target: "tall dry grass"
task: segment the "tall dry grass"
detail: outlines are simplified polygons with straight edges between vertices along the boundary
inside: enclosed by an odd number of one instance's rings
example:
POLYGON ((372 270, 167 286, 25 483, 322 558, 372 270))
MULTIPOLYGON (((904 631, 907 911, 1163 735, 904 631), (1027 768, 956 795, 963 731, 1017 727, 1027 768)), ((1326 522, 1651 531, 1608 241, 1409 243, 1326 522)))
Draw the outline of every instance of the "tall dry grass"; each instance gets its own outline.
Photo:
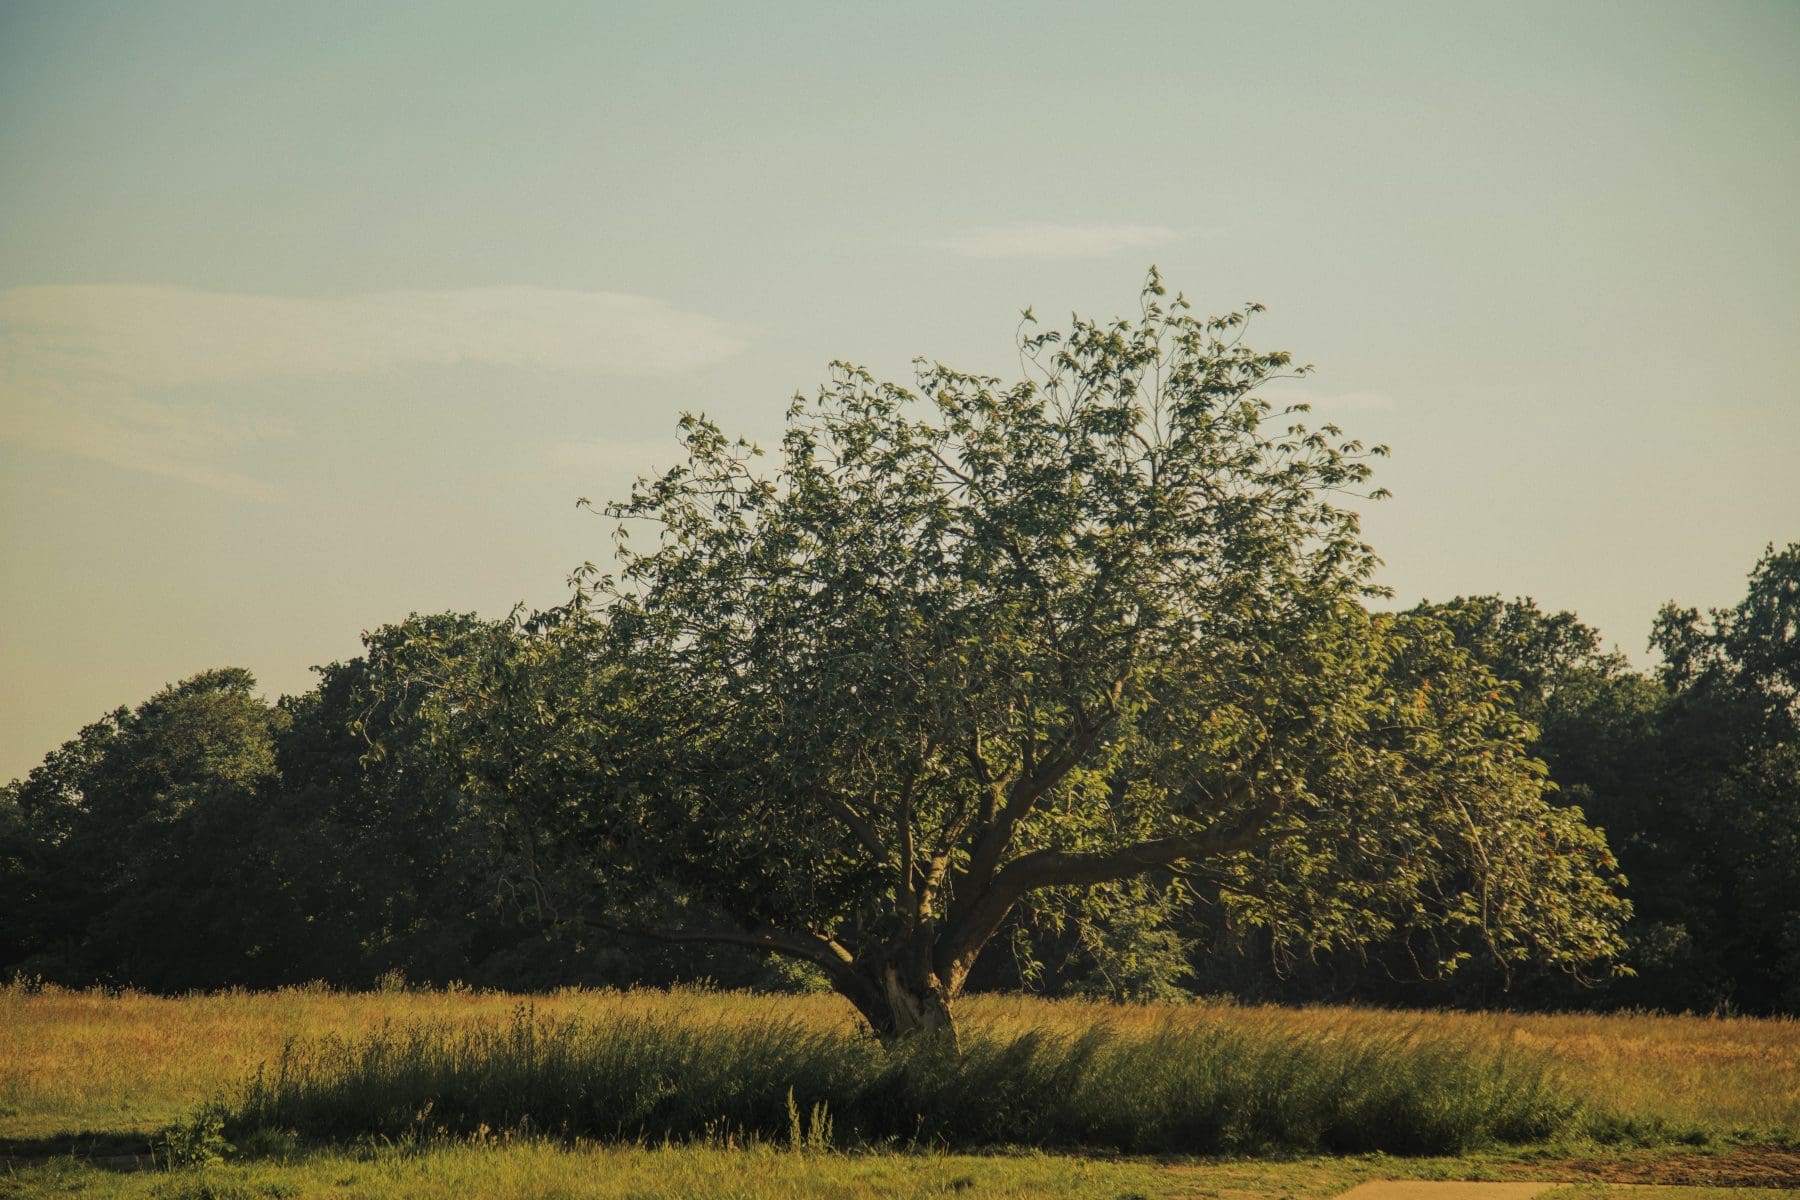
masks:
POLYGON ((505 1024, 386 1026, 358 1036, 289 1045, 274 1064, 217 1107, 221 1133, 235 1139, 288 1130, 315 1141, 468 1139, 495 1131, 629 1142, 737 1139, 812 1147, 891 1145, 974 1148, 998 1145, 1156 1153, 1370 1152, 1447 1155, 1489 1146, 1541 1143, 1567 1130, 1581 1107, 1552 1075, 1545 1057, 1471 1042, 1392 1035, 1349 1038, 1249 1028, 1224 1020, 1121 1031, 1102 1022, 1079 1034, 971 1032, 955 1052, 939 1041, 888 1049, 860 1034, 815 1029, 793 1018, 753 1025, 680 1021, 653 1014, 600 1021, 544 1018, 521 1006, 505 1024))
MULTIPOLYGON (((856 1029, 852 1011, 835 996, 759 996, 736 993, 568 990, 533 997, 460 991, 401 991, 369 995, 296 988, 272 993, 224 993, 177 998, 0 986, 0 1137, 23 1138, 86 1130, 150 1131, 276 1060, 289 1040, 361 1036, 381 1027, 429 1022, 448 1027, 503 1024, 523 1001, 545 1019, 576 1019, 599 1026, 635 1019, 702 1027, 760 1026, 791 1020, 820 1035, 848 1035, 856 1029)), ((1286 1008, 1205 1004, 1142 1007, 998 996, 966 999, 958 1015, 970 1035, 1005 1040, 1031 1032, 1073 1038, 1098 1026, 1125 1040, 1226 1026, 1248 1037, 1281 1035, 1347 1042, 1436 1043, 1547 1054, 1577 1097, 1614 1111, 1681 1124, 1800 1138, 1800 1023, 1793 1020, 1651 1015, 1538 1015, 1395 1012, 1342 1008, 1286 1008)))

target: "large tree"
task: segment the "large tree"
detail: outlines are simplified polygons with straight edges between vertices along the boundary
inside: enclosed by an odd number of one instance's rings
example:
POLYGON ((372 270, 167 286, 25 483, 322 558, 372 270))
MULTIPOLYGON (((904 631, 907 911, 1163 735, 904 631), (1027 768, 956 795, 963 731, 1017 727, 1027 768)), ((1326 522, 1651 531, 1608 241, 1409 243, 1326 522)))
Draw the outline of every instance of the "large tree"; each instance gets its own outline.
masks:
POLYGON ((1486 851, 1560 858, 1564 872, 1488 870, 1459 915, 1505 939, 1547 906, 1578 910, 1540 924, 1542 952, 1574 963, 1611 951, 1614 897, 1599 881, 1604 845, 1549 810, 1519 740, 1472 719, 1444 726, 1427 687, 1398 714, 1443 736, 1396 740, 1382 688, 1383 637, 1363 607, 1376 561, 1343 497, 1365 496, 1373 449, 1259 396, 1261 385, 1303 369, 1242 344, 1247 311, 1203 320, 1151 278, 1140 319, 1039 333, 1027 311, 1017 383, 921 363, 911 390, 840 363, 815 398, 796 398, 774 471, 759 470, 759 451, 697 416, 681 422, 687 461, 608 509, 621 520, 616 577, 583 572, 575 601, 444 711, 470 727, 474 769, 507 824, 530 893, 559 915, 673 940, 729 942, 809 962, 887 1038, 942 1028, 980 950, 1022 904, 1082 887, 1127 907, 1192 873, 1293 892, 1353 869, 1394 895, 1421 894, 1447 877, 1416 865, 1456 844, 1472 864, 1486 851))

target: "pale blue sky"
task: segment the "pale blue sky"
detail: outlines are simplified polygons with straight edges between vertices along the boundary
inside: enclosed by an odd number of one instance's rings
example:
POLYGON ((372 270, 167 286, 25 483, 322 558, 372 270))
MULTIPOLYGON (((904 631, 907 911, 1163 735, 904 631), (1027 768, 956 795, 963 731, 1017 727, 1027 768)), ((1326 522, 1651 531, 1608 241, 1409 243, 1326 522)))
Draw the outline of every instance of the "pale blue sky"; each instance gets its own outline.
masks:
POLYGON ((676 413, 689 407, 768 440, 788 397, 840 356, 900 375, 914 354, 1004 373, 1018 311, 1125 313, 1150 262, 1206 310, 1257 299, 1271 306, 1253 340, 1318 365, 1305 390, 1350 432, 1393 445, 1366 528, 1402 601, 1493 590, 1575 610, 1638 659, 1659 602, 1730 603, 1763 544, 1800 536, 1800 3, 910 5, 0 3, 0 760, 0 779, 21 772, 98 713, 207 666, 246 665, 275 693, 309 686, 308 665, 356 653, 360 630, 419 612, 553 602, 570 567, 607 551, 606 525, 574 511, 575 496, 612 497, 669 452, 676 413))

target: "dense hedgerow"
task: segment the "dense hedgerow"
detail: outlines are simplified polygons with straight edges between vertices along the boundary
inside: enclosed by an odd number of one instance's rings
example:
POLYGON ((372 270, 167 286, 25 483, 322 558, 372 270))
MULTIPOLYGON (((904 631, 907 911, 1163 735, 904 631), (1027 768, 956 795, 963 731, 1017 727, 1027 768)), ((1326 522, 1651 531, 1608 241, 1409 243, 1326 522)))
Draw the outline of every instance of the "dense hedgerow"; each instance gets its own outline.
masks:
POLYGON ((1446 1154, 1492 1144, 1540 1142, 1568 1127, 1579 1108, 1544 1060, 1471 1041, 1396 1035, 1352 1037, 1166 1023, 1147 1034, 969 1033, 958 1052, 932 1044, 894 1050, 858 1034, 810 1029, 800 1023, 694 1025, 649 1016, 596 1022, 542 1017, 523 1007, 505 1024, 385 1026, 362 1037, 291 1044, 224 1105, 227 1132, 236 1139, 260 1130, 290 1130, 307 1139, 462 1137, 515 1132, 612 1140, 686 1140, 723 1137, 847 1145, 900 1144, 963 1147, 1005 1144, 1160 1153, 1303 1151, 1446 1154))

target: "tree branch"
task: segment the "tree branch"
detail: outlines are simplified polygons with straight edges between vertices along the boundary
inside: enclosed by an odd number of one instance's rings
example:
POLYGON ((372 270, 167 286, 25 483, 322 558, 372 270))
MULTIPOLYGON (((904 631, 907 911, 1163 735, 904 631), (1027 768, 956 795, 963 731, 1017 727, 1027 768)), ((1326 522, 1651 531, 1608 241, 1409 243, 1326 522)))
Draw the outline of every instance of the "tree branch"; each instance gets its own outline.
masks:
POLYGON ((980 833, 968 867, 961 875, 967 894, 980 895, 985 893, 1017 826, 1037 801, 1072 771, 1090 752, 1117 709, 1120 689, 1115 687, 1109 697, 1109 704, 1105 716, 1092 720, 1077 716, 1057 740, 1055 749, 1047 759, 1036 759, 1030 770, 1020 773, 1007 790, 1005 802, 997 816, 988 821, 980 833))
POLYGON ((1075 853, 1052 850, 1034 850, 1007 864, 975 898, 946 926, 937 958, 941 975, 960 981, 978 953, 1014 906, 1028 892, 1049 886, 1098 884, 1123 879, 1186 860, 1212 858, 1250 848, 1260 842, 1267 824, 1282 804, 1272 793, 1227 827, 1214 827, 1201 832, 1154 839, 1102 853, 1075 853))
POLYGON ((622 922, 585 912, 580 918, 584 924, 612 932, 675 944, 711 943, 731 945, 803 959, 821 967, 834 974, 848 970, 852 961, 851 954, 835 941, 815 934, 793 934, 771 928, 759 930, 702 929, 679 929, 622 922))
POLYGON ((840 798, 829 793, 820 793, 826 807, 848 830, 855 834, 859 842, 879 861, 885 861, 889 856, 889 848, 881 839, 873 824, 840 798))

